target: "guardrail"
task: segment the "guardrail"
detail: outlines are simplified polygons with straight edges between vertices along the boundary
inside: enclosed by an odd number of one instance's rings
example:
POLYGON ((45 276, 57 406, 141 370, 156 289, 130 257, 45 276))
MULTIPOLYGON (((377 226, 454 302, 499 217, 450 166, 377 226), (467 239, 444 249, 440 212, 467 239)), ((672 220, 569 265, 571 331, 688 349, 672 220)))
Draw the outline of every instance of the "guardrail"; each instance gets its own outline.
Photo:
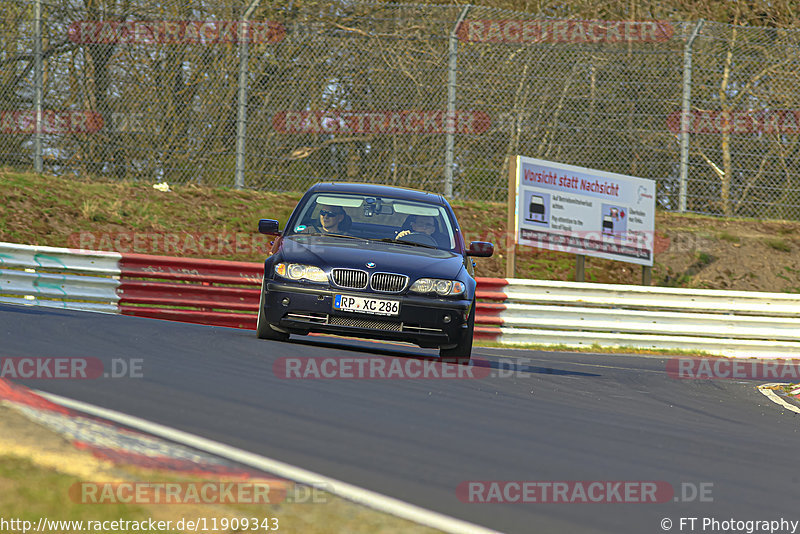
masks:
POLYGON ((491 322, 496 326, 482 328, 481 337, 503 344, 537 343, 576 346, 626 346, 644 348, 696 350, 731 356, 762 357, 800 357, 800 295, 776 293, 693 289, 510 279, 483 279, 478 292, 479 298, 490 299, 495 302, 482 304, 485 323, 491 322))
POLYGON ((256 263, 156 256, 137 254, 123 254, 120 261, 121 283, 118 292, 120 299, 121 314, 220 326, 255 329, 264 264, 256 263))
POLYGON ((118 299, 116 290, 119 284, 119 253, 87 251, 77 254, 69 249, 50 247, 40 247, 0 242, 0 302, 68 308, 95 311, 116 312, 118 299))
MULTIPOLYGON (((706 290, 513 279, 479 278, 475 338, 506 344, 554 344, 572 346, 621 346, 641 348, 694 350, 739 357, 800 357, 800 295, 775 293, 706 290)), ((0 243, 0 302, 68 308, 248 329, 255 329, 263 264, 255 263, 115 253, 0 243)))
POLYGON ((255 329, 263 264, 252 263, 77 250, 73 249, 0 243, 0 302, 107 312, 212 325, 255 329))

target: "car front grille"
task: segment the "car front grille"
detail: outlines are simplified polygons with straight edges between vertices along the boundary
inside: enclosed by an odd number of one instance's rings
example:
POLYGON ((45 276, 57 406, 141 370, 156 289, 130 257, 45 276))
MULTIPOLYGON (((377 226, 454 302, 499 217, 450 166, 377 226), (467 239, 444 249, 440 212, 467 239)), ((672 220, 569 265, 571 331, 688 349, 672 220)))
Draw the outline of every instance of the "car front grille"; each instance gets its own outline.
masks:
POLYGON ((373 274, 370 284, 373 290, 381 292, 394 293, 398 293, 404 289, 408 281, 408 276, 398 274, 378 272, 373 274))
POLYGON ((401 331, 402 329, 402 323, 382 320, 378 320, 335 316, 330 316, 328 324, 332 325, 353 327, 378 330, 401 331))
POLYGON ((344 269, 338 268, 332 270, 333 281, 337 286, 346 288, 357 289, 364 289, 367 285, 367 280, 368 276, 366 271, 351 269, 344 269))

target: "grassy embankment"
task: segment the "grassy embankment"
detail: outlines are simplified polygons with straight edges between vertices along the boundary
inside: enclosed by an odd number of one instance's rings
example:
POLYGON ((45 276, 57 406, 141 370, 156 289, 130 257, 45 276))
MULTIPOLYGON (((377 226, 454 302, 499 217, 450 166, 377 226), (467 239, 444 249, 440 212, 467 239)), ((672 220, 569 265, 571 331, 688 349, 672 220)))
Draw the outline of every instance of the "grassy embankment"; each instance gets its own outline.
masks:
MULTIPOLYGON (((301 195, 297 193, 274 193, 176 185, 171 192, 156 191, 151 185, 37 175, 0 169, 0 241, 67 247, 84 245, 88 248, 262 262, 268 239, 256 232, 258 218, 272 218, 285 222, 301 195), (144 244, 135 248, 132 236, 136 236, 144 244), (227 246, 220 242, 226 236, 233 242, 227 246), (170 241, 158 237, 169 236, 170 241)), ((653 269, 653 285, 800 292, 800 240, 800 223, 736 220, 658 212, 657 217, 657 252, 653 269)), ((506 206, 498 203, 454 201, 454 207, 467 239, 495 241, 496 252, 493 258, 476 260, 478 276, 505 277, 506 206)), ((518 246, 516 277, 552 280, 574 280, 575 259, 573 255, 518 246)), ((637 284, 642 280, 638 265, 593 258, 586 258, 586 279, 591 282, 637 284)))

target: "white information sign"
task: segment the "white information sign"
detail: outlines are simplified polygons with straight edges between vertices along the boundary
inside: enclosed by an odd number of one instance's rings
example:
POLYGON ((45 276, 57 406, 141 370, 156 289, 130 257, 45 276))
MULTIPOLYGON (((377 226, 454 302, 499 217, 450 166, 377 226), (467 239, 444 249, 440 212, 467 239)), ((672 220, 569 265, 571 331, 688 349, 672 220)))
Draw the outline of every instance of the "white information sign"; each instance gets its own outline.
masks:
POLYGON ((518 156, 516 168, 516 238, 518 244, 627 262, 648 266, 653 266, 654 223, 655 217, 655 181, 646 179, 518 156))

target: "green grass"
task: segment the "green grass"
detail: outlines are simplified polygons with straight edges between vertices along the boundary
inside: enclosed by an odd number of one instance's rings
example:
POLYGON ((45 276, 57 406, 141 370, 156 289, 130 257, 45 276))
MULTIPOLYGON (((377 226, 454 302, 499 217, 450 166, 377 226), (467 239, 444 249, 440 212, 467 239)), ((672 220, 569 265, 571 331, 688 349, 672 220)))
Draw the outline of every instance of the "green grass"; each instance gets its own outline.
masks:
MULTIPOLYGON (((787 274, 781 273, 776 273, 776 276, 786 281, 791 284, 795 284, 800 283, 800 269, 788 266, 784 266, 783 269, 787 274)), ((791 286, 784 290, 788 293, 800 293, 800 285, 795 286, 791 286)))
POLYGON ((718 236, 718 238, 724 241, 730 242, 733 243, 740 243, 741 240, 740 237, 730 233, 726 231, 722 231, 718 236))
POLYGON ((528 262, 525 266, 529 277, 535 279, 550 279, 553 273, 571 273, 571 276, 564 279, 574 279, 575 267, 576 260, 574 256, 568 255, 554 255, 537 258, 528 262))
MULTIPOLYGON (((274 517, 279 519, 280 531, 319 534, 330 532, 351 532, 355 534, 378 532, 405 532, 423 534, 433 533, 432 529, 347 501, 325 492, 316 493, 316 501, 295 502, 287 501, 269 504, 180 504, 166 505, 157 503, 138 505, 107 502, 96 504, 76 503, 74 484, 101 481, 97 480, 84 480, 35 465, 29 459, 0 454, 0 518, 30 521, 34 532, 40 518, 56 521, 147 521, 150 517, 157 521, 177 521, 190 512, 191 519, 204 516, 211 525, 211 518, 227 518, 274 517)), ((182 477, 178 474, 140 469, 124 466, 116 466, 115 471, 118 480, 160 483, 202 483, 203 479, 182 477)), ((87 531, 61 529, 57 532, 70 534, 87 531)), ((166 533, 177 533, 179 530, 162 530, 166 533)), ((129 531, 113 530, 120 533, 129 531)))
POLYGON ((783 252, 789 252, 792 250, 790 245, 783 239, 779 238, 765 238, 764 241, 766 245, 773 249, 783 252))
POLYGON ((784 386, 780 386, 780 388, 783 392, 786 395, 790 395, 792 391, 799 388, 800 384, 794 383, 796 384, 789 384, 784 386))
POLYGON ((563 344, 502 344, 495 342, 475 340, 474 346, 479 347, 510 349, 515 349, 534 350, 552 352, 600 353, 607 354, 640 354, 674 356, 705 356, 712 357, 717 355, 704 351, 676 349, 655 349, 626 346, 613 347, 600 345, 596 343, 588 346, 582 346, 576 347, 563 344))
MULTIPOLYGON (((148 182, 125 182, 100 178, 90 180, 72 176, 56 177, 0 168, 0 241, 61 247, 78 247, 126 252, 258 262, 263 261, 270 240, 257 233, 257 221, 261 218, 277 219, 284 225, 303 192, 279 193, 186 185, 172 185, 172 192, 157 191, 148 182), (119 246, 107 238, 127 235, 162 240, 160 247, 147 246, 134 249, 131 244, 119 246), (239 234, 248 240, 243 248, 220 246, 220 237, 239 234), (186 238, 199 235, 216 239, 210 246, 183 245, 186 238), (164 234, 181 240, 184 250, 164 245, 164 234), (88 233, 90 239, 76 243, 82 233, 88 233)), ((653 273, 653 284, 667 286, 691 286, 696 274, 714 260, 721 265, 731 263, 729 257, 712 258, 710 253, 717 254, 716 242, 741 242, 740 254, 763 238, 734 233, 743 219, 726 219, 694 214, 677 214, 658 211, 656 217, 658 230, 678 245, 687 234, 699 235, 710 244, 695 259, 688 273, 684 256, 657 255, 653 273)), ((466 240, 487 240, 495 243, 495 256, 476 259, 476 276, 506 277, 506 206, 504 202, 476 201, 452 201, 453 206, 466 240)), ((572 281, 575 276, 575 255, 517 246, 516 278, 572 281)), ((589 282, 620 284, 640 284, 640 267, 624 262, 587 257, 585 276, 589 282)), ((798 223, 771 221, 776 230, 766 236, 776 239, 772 246, 786 252, 794 248, 790 230, 800 231, 798 223)), ((790 261, 788 254, 782 261, 790 261)))
POLYGON ((698 251, 696 254, 697 263, 699 267, 707 265, 715 261, 714 257, 706 252, 698 251))
MULTIPOLYGON (((283 194, 204 188, 191 185, 173 187, 173 191, 164 193, 153 189, 151 184, 117 182, 104 180, 88 181, 73 177, 54 177, 0 170, 0 193, 5 201, 0 206, 0 240, 22 243, 55 246, 70 246, 70 235, 82 232, 116 235, 133 232, 145 234, 169 233, 180 236, 188 234, 241 234, 256 235, 258 218, 275 218, 285 222, 301 194, 297 193, 283 194)), ((204 256, 199 253, 195 256, 255 261, 263 260, 263 253, 254 252, 204 256)))
POLYGON ((124 519, 133 521, 145 520, 152 515, 145 509, 139 506, 124 504, 87 505, 73 501, 69 496, 70 488, 73 484, 83 482, 78 478, 39 467, 26 459, 5 455, 0 457, 0 518, 17 518, 32 522, 35 526, 41 517, 57 520, 87 520, 98 521, 124 519))

